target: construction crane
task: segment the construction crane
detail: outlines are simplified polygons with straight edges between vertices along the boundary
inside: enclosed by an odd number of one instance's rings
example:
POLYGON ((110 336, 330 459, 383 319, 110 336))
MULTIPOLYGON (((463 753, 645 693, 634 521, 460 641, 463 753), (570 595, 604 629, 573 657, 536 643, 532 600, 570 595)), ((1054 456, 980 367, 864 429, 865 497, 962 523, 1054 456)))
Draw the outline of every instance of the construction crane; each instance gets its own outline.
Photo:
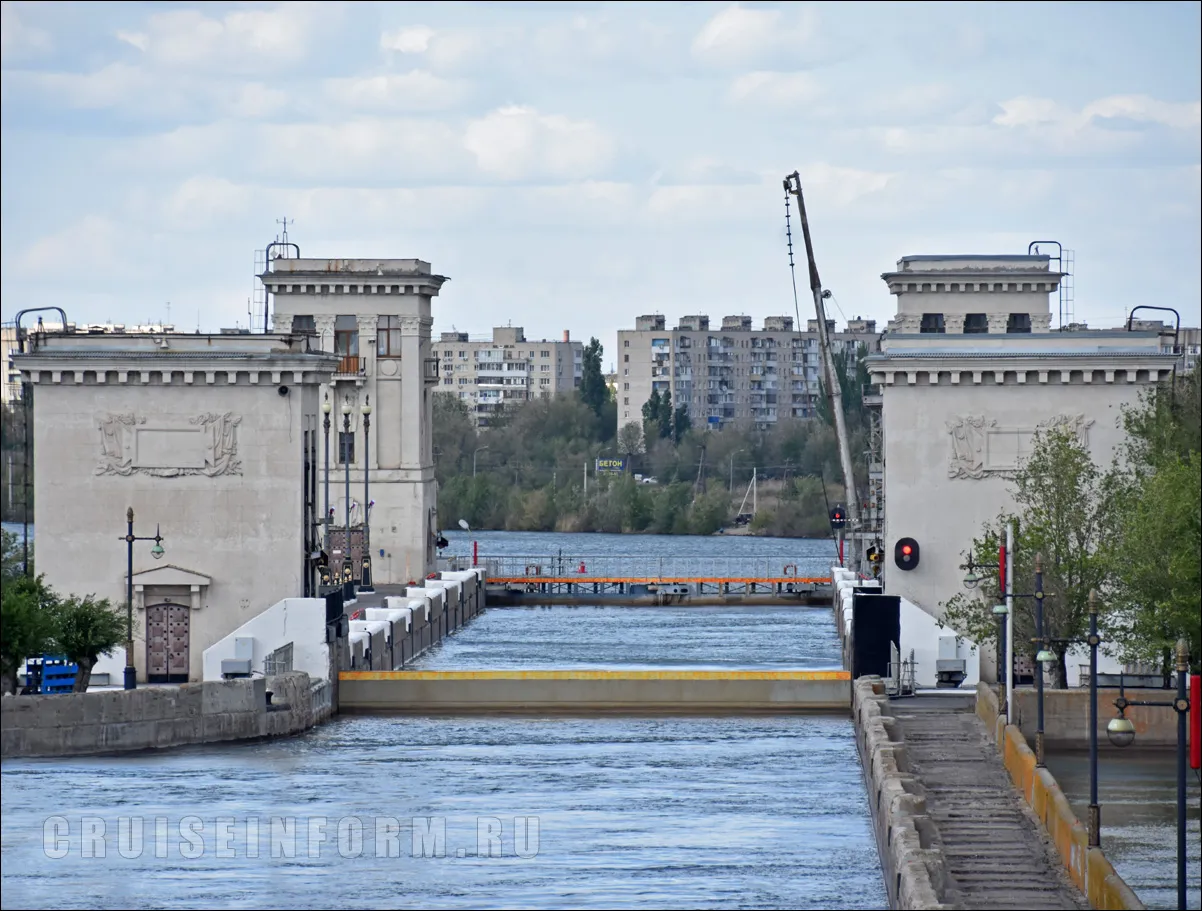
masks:
MULTIPOLYGON (((860 513, 849 440, 843 407, 841 383, 835 367, 826 318, 824 301, 832 292, 823 290, 815 259, 799 173, 795 171, 783 180, 786 197, 786 219, 788 223, 788 199, 790 195, 796 197, 808 264, 809 278, 817 319, 822 370, 829 407, 833 416, 846 492, 847 524, 851 530, 846 565, 858 572, 859 568, 856 534, 860 528, 860 513)), ((793 269, 791 230, 789 237, 790 269, 793 269)), ((796 281, 794 276, 795 308, 796 304, 796 281)), ((799 311, 797 315, 800 331, 800 316, 799 311)))

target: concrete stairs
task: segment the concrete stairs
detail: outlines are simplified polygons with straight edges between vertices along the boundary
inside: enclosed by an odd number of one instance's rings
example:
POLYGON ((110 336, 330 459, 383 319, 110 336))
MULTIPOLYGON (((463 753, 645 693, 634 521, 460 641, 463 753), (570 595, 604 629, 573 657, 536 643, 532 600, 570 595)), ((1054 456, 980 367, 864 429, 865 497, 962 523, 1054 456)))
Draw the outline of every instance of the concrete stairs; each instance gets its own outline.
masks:
POLYGON ((922 782, 931 819, 935 823, 948 874, 945 902, 961 909, 1088 909, 1086 900, 1068 878, 1054 848, 1012 784, 995 748, 969 702, 954 696, 931 696, 892 701, 890 709, 900 724, 905 743, 908 771, 922 782))

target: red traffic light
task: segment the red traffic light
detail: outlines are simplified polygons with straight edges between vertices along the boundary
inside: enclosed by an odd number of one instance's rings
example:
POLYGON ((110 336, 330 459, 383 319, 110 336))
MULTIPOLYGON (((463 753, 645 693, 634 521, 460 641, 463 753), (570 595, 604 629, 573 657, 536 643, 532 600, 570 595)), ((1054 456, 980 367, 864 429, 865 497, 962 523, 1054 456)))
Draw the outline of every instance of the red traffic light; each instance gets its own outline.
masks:
POLYGON ((907 537, 898 540, 895 545, 894 556, 896 566, 903 570, 912 570, 918 565, 920 554, 919 545, 915 539, 907 537))

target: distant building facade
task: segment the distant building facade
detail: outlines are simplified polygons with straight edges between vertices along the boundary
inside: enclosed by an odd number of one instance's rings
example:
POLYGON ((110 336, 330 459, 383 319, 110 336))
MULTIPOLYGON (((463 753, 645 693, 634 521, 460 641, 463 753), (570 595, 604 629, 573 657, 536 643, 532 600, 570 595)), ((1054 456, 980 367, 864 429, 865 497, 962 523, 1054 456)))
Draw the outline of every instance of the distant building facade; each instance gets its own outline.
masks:
MULTIPOLYGON (((375 503, 368 516, 375 583, 392 584, 419 581, 436 568, 436 543, 439 530, 432 448, 431 397, 439 382, 439 364, 431 348, 432 302, 447 279, 433 272, 430 263, 415 259, 338 259, 276 258, 260 277, 271 299, 274 332, 306 338, 312 348, 338 356, 333 376, 321 391, 331 399, 331 506, 335 526, 351 525, 349 555, 356 566, 361 556, 360 535, 369 504, 364 503, 364 472, 371 471, 370 496, 375 503), (370 404, 370 433, 365 447, 363 405, 370 404), (344 480, 349 471, 351 493, 348 501, 344 480), (349 404, 349 416, 341 412, 349 404)), ((347 553, 330 554, 332 564, 340 563, 347 553)), ((319 470, 324 480, 324 440, 319 470)))
MULTIPOLYGON (((1035 433, 1052 428, 1068 430, 1086 447, 1097 464, 1107 465, 1122 440, 1121 412, 1154 384, 1170 377, 1179 357, 1173 350, 1173 333, 1135 325, 1132 330, 1051 329, 1050 295, 1056 292, 1061 275, 1051 270, 1048 256, 907 256, 882 277, 899 303, 879 353, 868 359, 871 378, 881 388, 883 435, 885 589, 941 619, 941 605, 963 591, 963 556, 976 536, 1005 509, 1012 509, 1011 478, 1030 452, 1035 433), (904 571, 893 564, 894 544, 908 536, 919 543, 921 558, 916 568, 904 571)), ((1019 589, 1029 591, 1030 579, 1016 581, 1019 589)))
POLYGON ((570 339, 570 331, 564 331, 562 340, 527 340, 521 327, 496 327, 490 339, 474 339, 462 332, 443 332, 432 348, 441 365, 439 391, 457 396, 465 402, 479 427, 485 428, 500 409, 533 399, 569 392, 579 387, 582 373, 582 343, 570 339))
MULTIPOLYGON (((143 538, 161 532, 165 552, 156 560, 150 540, 133 545, 134 665, 141 681, 172 682, 203 680, 203 650, 281 600, 315 594, 317 571, 312 556, 317 490, 312 468, 318 447, 321 387, 337 364, 332 357, 308 351, 303 339, 269 335, 78 333, 33 335, 14 363, 33 390, 34 520, 37 532, 36 570, 61 594, 94 595, 125 606, 127 589, 126 509, 134 510, 134 533, 143 538)), ((105 659, 111 683, 124 664, 124 650, 112 661, 105 659)))
MULTIPOLYGON (((809 320, 805 332, 796 330, 792 316, 767 317, 760 329, 754 329, 750 316, 727 316, 715 327, 706 315, 683 316, 675 327, 668 328, 663 315, 638 316, 634 329, 617 331, 616 397, 618 429, 627 423, 642 421, 642 407, 654 392, 670 393, 674 406, 687 405, 693 425, 718 430, 736 423, 750 423, 765 430, 784 420, 815 417, 821 372, 817 320, 809 320)), ((827 321, 834 350, 845 352, 851 368, 861 347, 872 353, 880 348, 874 320, 854 319, 840 332, 832 319, 827 321)))

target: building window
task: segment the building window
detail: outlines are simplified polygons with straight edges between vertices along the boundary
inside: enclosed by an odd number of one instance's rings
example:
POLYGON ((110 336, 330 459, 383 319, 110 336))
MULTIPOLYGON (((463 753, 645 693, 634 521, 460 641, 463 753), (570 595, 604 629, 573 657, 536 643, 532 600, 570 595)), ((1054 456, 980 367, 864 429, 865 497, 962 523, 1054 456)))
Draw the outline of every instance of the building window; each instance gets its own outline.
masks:
POLYGON ((342 357, 359 356, 359 338, 357 318, 353 315, 338 315, 335 320, 334 335, 334 352, 342 357))
POLYGON ((945 332, 944 317, 943 313, 924 313, 921 318, 920 333, 925 334, 942 334, 945 332))
POLYGON ((986 314, 978 313, 970 313, 966 315, 963 330, 965 334, 988 334, 988 319, 986 314))
POLYGON ((395 315, 380 315, 377 321, 377 357, 384 357, 395 358, 401 356, 401 338, 400 317, 395 315))
POLYGON ((630 355, 626 354, 624 356, 624 362, 628 363, 629 361, 629 356, 630 355))
POLYGON ((629 399, 628 397, 624 397, 624 405, 629 405, 629 399))
POLYGON ((1007 333, 1031 333, 1031 321, 1030 314, 1026 313, 1010 313, 1007 325, 1007 333))
POLYGON ((624 383, 624 391, 629 391, 630 385, 629 383, 624 383))
POLYGON ((355 432, 339 431, 338 438, 338 460, 340 464, 354 464, 355 460, 355 432))
POLYGON ((549 378, 540 378, 540 386, 549 386, 551 382, 549 378))
POLYGON ((292 333, 296 335, 303 335, 316 336, 317 332, 314 316, 310 315, 297 315, 293 317, 292 328, 292 333))
POLYGON ((550 350, 540 350, 540 357, 545 358, 550 358, 550 350))

